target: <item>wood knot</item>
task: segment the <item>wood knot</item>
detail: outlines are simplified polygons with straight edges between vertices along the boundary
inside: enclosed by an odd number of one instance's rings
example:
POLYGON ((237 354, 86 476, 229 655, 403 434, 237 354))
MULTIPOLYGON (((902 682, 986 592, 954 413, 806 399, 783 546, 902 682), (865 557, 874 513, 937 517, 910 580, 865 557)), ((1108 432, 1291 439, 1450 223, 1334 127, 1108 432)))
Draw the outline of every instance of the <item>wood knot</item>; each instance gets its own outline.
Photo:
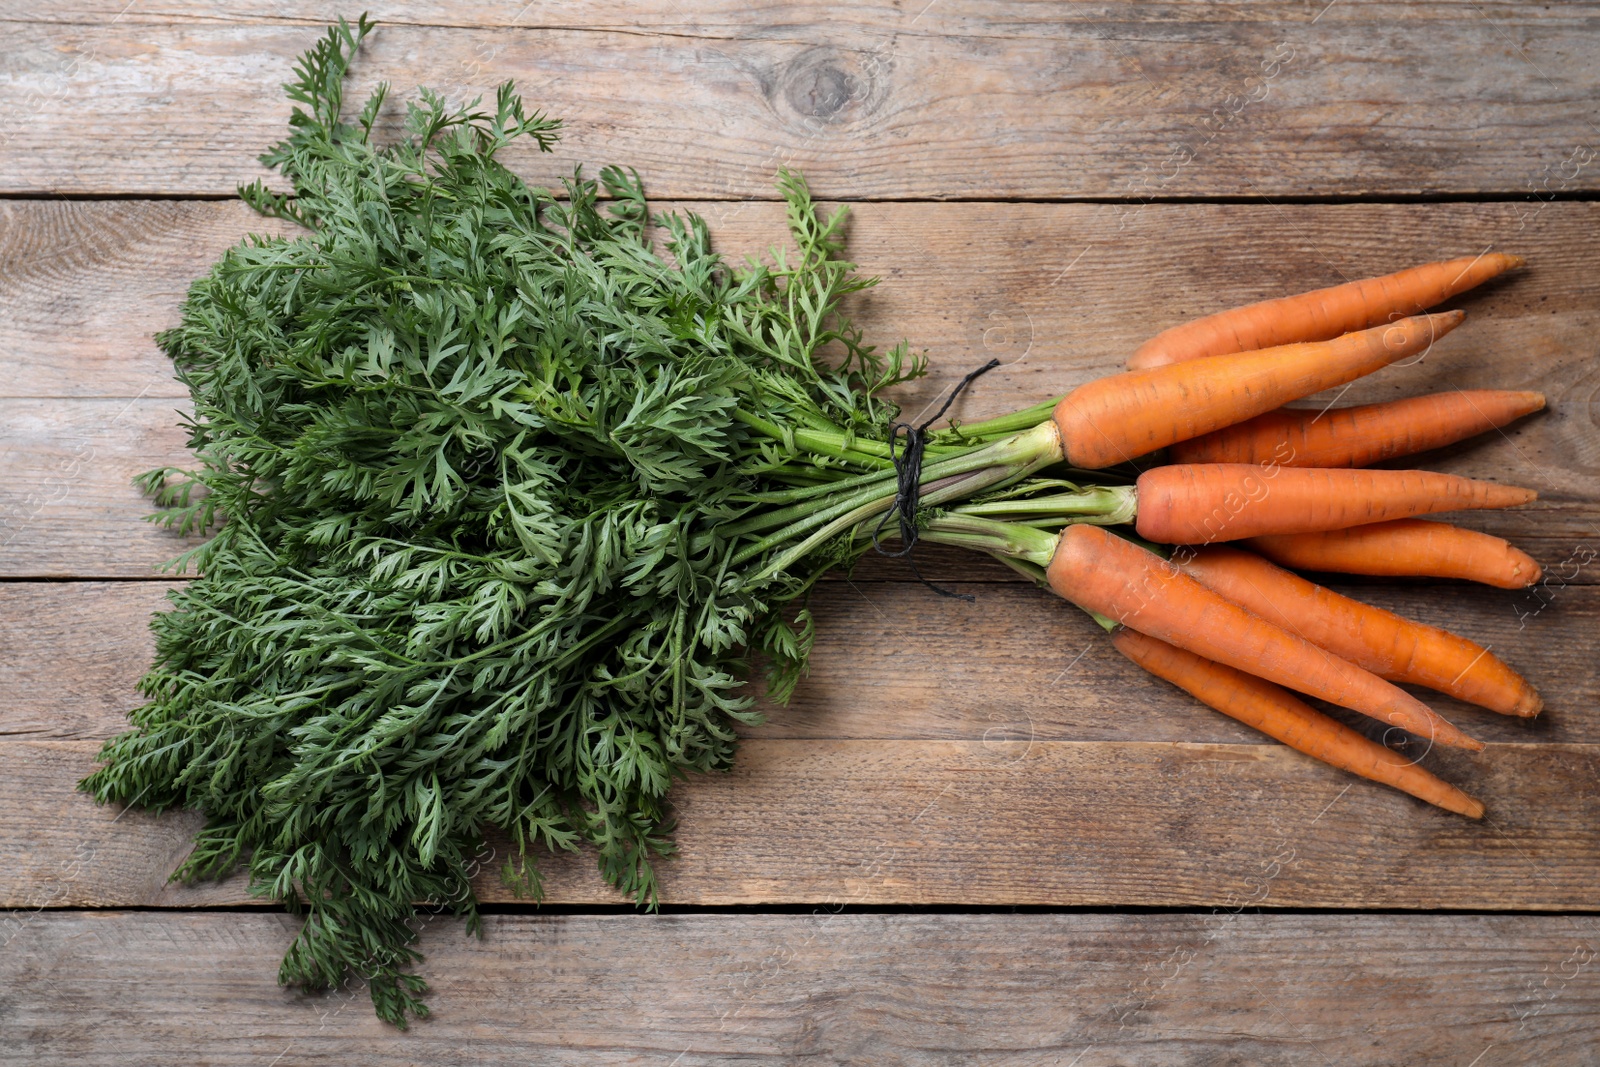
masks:
POLYGON ((810 126, 839 126, 863 117, 876 109, 881 98, 887 68, 885 60, 875 52, 860 53, 819 46, 802 51, 784 66, 776 80, 774 96, 781 99, 786 108, 810 126))

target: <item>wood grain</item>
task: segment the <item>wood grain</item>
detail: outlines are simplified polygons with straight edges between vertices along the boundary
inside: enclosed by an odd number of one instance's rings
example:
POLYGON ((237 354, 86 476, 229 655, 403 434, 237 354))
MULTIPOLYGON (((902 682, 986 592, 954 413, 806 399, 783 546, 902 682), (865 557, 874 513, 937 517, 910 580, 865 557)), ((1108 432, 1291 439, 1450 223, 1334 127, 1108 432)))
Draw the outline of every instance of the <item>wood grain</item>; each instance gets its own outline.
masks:
MULTIPOLYGON (((838 23, 966 36, 985 31, 996 36, 1039 35, 1066 21, 1098 21, 1114 25, 1134 21, 1157 25, 1176 22, 1270 23, 1303 19, 1357 21, 1385 18, 1403 21, 1448 21, 1474 12, 1473 0, 1420 3, 1410 0, 1372 0, 1342 11, 1285 0, 1172 0, 1157 7, 1126 0, 1089 4, 1076 0, 999 0, 938 0, 936 5, 850 3, 831 0, 798 4, 775 0, 694 0, 547 0, 535 5, 515 3, 462 7, 443 0, 375 0, 363 9, 379 24, 453 28, 519 28, 669 31, 679 35, 722 37, 838 23)), ((20 23, 91 24, 301 24, 322 29, 334 16, 312 0, 254 0, 217 5, 200 0, 143 1, 129 6, 124 0, 78 0, 42 6, 19 0, 0 0, 0 20, 20 23)), ((1573 2, 1558 8, 1506 6, 1485 11, 1503 25, 1582 20, 1597 12, 1594 2, 1573 2)))
MULTIPOLYGON (((956 411, 970 418, 1006 411, 1118 369, 1126 354, 1159 329, 1238 304, 1393 271, 1406 265, 1493 248, 1525 254, 1531 266, 1453 302, 1472 317, 1423 361, 1358 384, 1340 402, 1455 386, 1544 388, 1558 416, 1570 414, 1588 431, 1584 462, 1600 467, 1592 409, 1600 390, 1593 338, 1600 332, 1600 285, 1591 266, 1600 259, 1600 203, 1277 205, 1115 205, 992 203, 852 205, 847 247, 864 272, 884 279, 852 309, 870 338, 886 345, 905 337, 932 356, 931 374, 903 394, 910 412, 918 411, 972 367, 993 357, 1006 364, 969 393, 956 411)), ((175 323, 181 295, 224 249, 252 233, 282 231, 235 201, 0 201, 0 346, 9 366, 0 397, 185 396, 150 335, 175 323)), ((706 219, 724 256, 734 263, 786 241, 782 209, 773 203, 661 203, 661 210, 694 209, 706 219)))
MULTIPOLYGON (((1559 575, 1534 593, 1354 581, 1341 586, 1381 605, 1452 626, 1505 654, 1546 692, 1548 715, 1532 727, 1429 698, 1493 745, 1482 756, 1431 752, 1424 762, 1487 800, 1490 819, 1473 825, 1275 746, 1128 666, 1072 611, 996 566, 937 549, 921 556, 927 574, 981 594, 973 606, 936 600, 881 560, 818 589, 818 656, 794 704, 749 733, 733 773, 694 780, 677 794, 682 856, 661 866, 669 904, 798 905, 810 914, 539 915, 508 895, 492 874, 507 848, 495 840, 477 887, 498 913, 476 943, 452 920, 423 917, 438 1016, 404 1039, 376 1022, 359 987, 310 998, 273 985, 295 921, 250 901, 239 878, 195 889, 168 885, 200 816, 99 808, 73 788, 130 706, 151 646, 145 622, 171 581, 152 569, 185 545, 145 523, 131 475, 183 457, 182 393, 150 335, 172 324, 186 284, 243 233, 273 228, 222 197, 263 172, 254 157, 286 131, 282 82, 329 15, 306 0, 0 3, 0 197, 115 196, 112 201, 0 199, 1 577, 0 618, 0 905, 0 1060, 97 1064, 504 1063, 1264 1064, 1589 1063, 1600 1023, 1594 872, 1600 868, 1600 676, 1594 662, 1600 510, 1599 204, 1565 201, 1599 189, 1600 6, 1286 2, 848 4, 381 0, 371 10, 385 25, 358 62, 352 98, 381 78, 470 98, 504 77, 573 126, 554 157, 507 156, 532 181, 551 182, 578 160, 637 164, 653 196, 695 200, 729 254, 759 253, 782 232, 770 178, 780 163, 803 169, 821 196, 857 201, 851 252, 887 281, 856 309, 872 336, 929 347, 936 372, 902 393, 911 414, 990 356, 1006 363, 962 404, 967 419, 1013 409, 1105 373, 1156 329, 1226 306, 1493 247, 1529 255, 1533 267, 1464 300, 1473 320, 1422 363, 1353 387, 1347 404, 1449 387, 1542 388, 1553 410, 1496 437, 1423 458, 1427 466, 1534 486, 1538 508, 1467 521, 1520 540, 1559 575), (852 906, 1181 907, 1192 913, 839 914, 852 906), (1520 197, 1515 203, 1287 204, 1285 198, 1434 196, 1520 197), (1568 915, 1411 915, 1373 909, 1584 910, 1568 915)), ((617 905, 583 854, 546 861, 550 902, 589 910, 617 905)))
MULTIPOLYGON (((944 600, 909 582, 825 582, 812 598, 819 631, 810 673, 787 708, 762 704, 768 722, 743 732, 752 738, 829 740, 1112 741, 1268 744, 1264 736, 1201 706, 1177 689, 1148 677, 1115 652, 1086 617, 1045 592, 1016 581, 957 584, 979 598, 973 605, 944 600)), ((10 584, 0 589, 0 673, 0 740, 101 740, 125 729, 125 714, 142 701, 134 689, 154 650, 147 624, 150 613, 165 609, 163 582, 10 584)), ((1463 587, 1340 587, 1375 604, 1451 628, 1495 649, 1538 686, 1547 708, 1534 723, 1503 717, 1425 690, 1414 690, 1445 716, 1486 741, 1498 743, 1600 743, 1600 674, 1588 636, 1600 625, 1600 587, 1548 588, 1545 598, 1463 587)))
MULTIPOLYGON (((744 744, 732 773, 694 778, 674 793, 681 855, 659 866, 663 902, 705 905, 808 904, 1416 908, 1556 910, 1593 907, 1593 873, 1600 861, 1600 745, 1493 745, 1480 757, 1431 753, 1428 764, 1485 800, 1491 814, 1482 824, 1437 811, 1392 790, 1355 780, 1280 746, 1117 742, 757 740, 744 744)), ((240 878, 195 889, 164 885, 197 830, 197 817, 98 807, 72 785, 95 765, 93 743, 13 741, 0 744, 0 808, 29 833, 0 839, 0 902, 11 907, 199 906, 249 901, 240 878)), ((550 903, 590 904, 619 901, 597 878, 592 855, 577 854, 542 860, 550 903)), ((475 884, 485 900, 515 900, 497 880, 508 846, 494 839, 475 884)))
MULTIPOLYGON (((1241 7, 1147 9, 1135 4, 970 4, 884 6, 864 16, 848 5, 799 11, 776 3, 714 8, 702 28, 670 3, 647 5, 644 17, 614 5, 609 26, 592 27, 568 5, 548 21, 513 3, 488 27, 391 25, 380 30, 359 61, 349 98, 360 100, 381 77, 405 93, 417 82, 467 100, 513 77, 535 104, 572 123, 546 173, 563 174, 575 160, 635 164, 662 195, 702 198, 772 197, 770 177, 780 162, 804 168, 823 195, 848 198, 1184 198, 1499 192, 1544 195, 1597 188, 1591 104, 1600 74, 1594 8, 1449 5, 1450 19, 1422 4, 1264 4, 1240 19, 1241 7)), ((321 29, 282 23, 270 7, 255 21, 215 20, 208 11, 155 8, 135 32, 94 4, 8 25, 0 104, 8 135, 0 192, 224 194, 264 173, 255 157, 284 134, 289 107, 278 87, 321 29)))
POLYGON ((1600 947, 1592 917, 1272 915, 1223 911, 1194 915, 860 915, 821 910, 807 915, 490 916, 482 941, 466 938, 454 922, 437 922, 422 934, 435 1015, 403 1035, 376 1021, 359 986, 311 996, 275 988, 277 961, 293 934, 287 920, 276 915, 44 914, 22 919, 0 961, 0 996, 8 1021, 0 1047, 6 1058, 111 1067, 164 1067, 176 1061, 250 1067, 273 1062, 471 1065, 771 1064, 803 1062, 935 1067, 956 1063, 995 1067, 1238 1064, 1273 1067, 1327 1062, 1347 1067, 1411 1064, 1493 1063, 1573 1067, 1591 1062, 1600 997, 1594 962, 1600 947))
POLYGON ((171 364, 154 344, 153 335, 177 324, 179 307, 191 282, 208 271, 219 255, 251 233, 281 234, 293 228, 255 214, 238 202, 150 201, 59 201, 19 200, 0 203, 0 346, 9 372, 0 390, 6 396, 187 397, 187 392, 174 378, 171 364))
MULTIPOLYGON (((152 509, 131 480, 150 468, 188 463, 180 412, 187 402, 169 399, 99 400, 69 399, 0 399, 0 439, 6 443, 9 478, 0 483, 0 578, 160 578, 158 569, 195 542, 144 521, 152 509)), ((1527 485, 1542 493, 1540 501, 1515 511, 1453 513, 1448 520, 1510 538, 1548 567, 1566 566, 1574 583, 1596 581, 1595 555, 1600 537, 1600 468, 1587 467, 1583 458, 1597 446, 1590 428, 1595 409, 1574 405, 1556 414, 1537 416, 1490 439, 1417 460, 1429 468, 1527 485)), ((966 576, 971 565, 960 554, 927 552, 928 559, 945 561, 926 574, 966 576)), ((862 569, 863 576, 909 580, 909 572, 894 560, 872 561, 862 569)), ((986 573, 1000 576, 1000 567, 985 565, 986 573)))
MULTIPOLYGON (((870 335, 888 341, 908 335, 933 353, 933 374, 902 391, 907 413, 917 413, 970 367, 992 356, 1008 364, 987 376, 957 413, 970 419, 1021 407, 1118 368, 1121 355, 1161 327, 1244 301, 1387 271, 1400 264, 1494 245, 1529 254, 1533 267, 1463 299, 1473 318, 1415 367, 1395 368, 1349 389, 1338 402, 1355 403, 1453 387, 1540 388, 1553 408, 1500 434, 1417 459, 1418 465, 1529 485, 1543 496, 1531 510, 1461 520, 1517 540, 1547 564, 1557 565, 1600 538, 1600 367, 1593 358, 1600 300, 1591 264, 1600 258, 1600 205, 1561 202, 1536 211, 1516 204, 1295 206, 1153 205, 1134 219, 1143 239, 1120 232, 1118 205, 857 204, 851 244, 864 269, 886 277, 857 310, 870 335)), ((0 344, 15 366, 0 392, 24 400, 0 401, 0 423, 19 476, 0 487, 0 574, 144 577, 182 547, 173 538, 136 522, 147 510, 127 482, 136 472, 183 458, 183 435, 173 411, 181 390, 149 335, 172 322, 181 290, 217 251, 261 223, 237 204, 101 203, 0 204, 0 344), (130 407, 89 397, 143 397, 130 407)), ((783 232, 776 204, 699 204, 731 257, 758 252, 783 232)))
POLYGON ((153 510, 131 481, 137 475, 156 466, 185 464, 189 459, 178 407, 188 402, 165 399, 103 400, 0 400, 0 441, 4 441, 8 477, 0 488, 0 576, 64 576, 85 568, 98 576, 154 577, 160 567, 193 543, 143 519, 153 510))

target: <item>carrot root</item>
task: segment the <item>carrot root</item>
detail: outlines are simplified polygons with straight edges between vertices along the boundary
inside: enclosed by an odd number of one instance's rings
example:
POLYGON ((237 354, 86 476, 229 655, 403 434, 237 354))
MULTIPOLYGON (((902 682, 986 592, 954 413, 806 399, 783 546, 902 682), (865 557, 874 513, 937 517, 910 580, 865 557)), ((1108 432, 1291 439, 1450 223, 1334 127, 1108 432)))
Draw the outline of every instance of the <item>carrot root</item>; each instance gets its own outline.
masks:
POLYGON ((1542 709, 1542 698, 1525 679, 1486 648, 1446 630, 1420 623, 1329 590, 1246 551, 1217 546, 1174 556, 1184 572, 1212 590, 1266 619, 1388 680, 1425 686, 1503 714, 1530 717, 1542 709))
POLYGON ((1219 664, 1125 627, 1113 635, 1112 642, 1129 659, 1151 673, 1187 691, 1203 703, 1303 753, 1332 766, 1393 787, 1443 809, 1475 819, 1484 817, 1484 804, 1400 755, 1317 711, 1276 685, 1231 667, 1219 664))
POLYGON ((1148 469, 1137 481, 1137 529, 1142 538, 1167 544, 1201 544, 1275 534, 1295 534, 1339 529, 1445 511, 1514 507, 1537 499, 1533 490, 1427 471, 1283 468, 1253 464, 1175 464, 1148 469))
POLYGON ((1431 520, 1403 519, 1327 532, 1254 537, 1244 544, 1282 566, 1303 570, 1383 576, 1418 576, 1463 579, 1508 589, 1524 588, 1540 581, 1543 571, 1535 559, 1501 538, 1431 520))
POLYGON ((1265 620, 1212 591, 1156 555, 1099 527, 1075 524, 1061 533, 1045 574, 1053 591, 1083 608, 1201 656, 1356 711, 1446 745, 1481 751, 1483 743, 1466 735, 1416 698, 1365 670, 1265 620))
POLYGON ((1526 262, 1520 256, 1490 253, 1423 265, 1381 277, 1366 279, 1292 296, 1259 302, 1208 316, 1165 330, 1139 347, 1126 363, 1132 369, 1146 369, 1195 359, 1303 342, 1324 340, 1384 323, 1397 317, 1414 315, 1526 262))
POLYGON ((1347 383, 1408 356, 1422 353, 1461 322, 1465 314, 1459 311, 1411 318, 1325 341, 1282 346, 1108 376, 1079 386, 1059 402, 1052 417, 1060 433, 1064 458, 1075 467, 1096 469, 1125 462, 1165 447, 1230 426, 1316 392, 1347 383))
POLYGON ((1172 446, 1169 455, 1173 463, 1270 463, 1298 467, 1364 467, 1377 462, 1442 447, 1508 424, 1545 407, 1545 396, 1536 392, 1500 390, 1458 390, 1375 404, 1327 410, 1280 409, 1227 428, 1172 446))

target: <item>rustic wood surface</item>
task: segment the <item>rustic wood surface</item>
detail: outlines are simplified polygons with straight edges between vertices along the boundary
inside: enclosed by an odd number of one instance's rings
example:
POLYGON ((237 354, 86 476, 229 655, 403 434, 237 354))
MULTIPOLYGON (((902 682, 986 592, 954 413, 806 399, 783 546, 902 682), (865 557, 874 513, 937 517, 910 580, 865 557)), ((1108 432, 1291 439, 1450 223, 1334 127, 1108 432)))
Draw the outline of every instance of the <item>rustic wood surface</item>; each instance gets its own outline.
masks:
MULTIPOLYGON (((1004 362, 961 400, 957 413, 973 418, 1008 411, 1120 368, 1125 356, 1155 331, 1238 304, 1380 274, 1433 257, 1504 251, 1526 255, 1530 265, 1455 300, 1470 319, 1421 360, 1354 384, 1340 403, 1453 387, 1543 388, 1554 407, 1539 423, 1578 421, 1567 447, 1590 478, 1600 466, 1594 407, 1600 376, 1592 361, 1600 328, 1593 271, 1600 254, 1600 203, 1536 203, 1279 205, 1149 204, 1130 214, 1119 204, 950 203, 856 203, 849 205, 848 251, 864 272, 883 279, 851 309, 870 338, 886 345, 904 338, 933 357, 927 379, 907 386, 906 404, 914 413, 984 359, 1004 362)), ((0 200, 0 345, 10 372, 0 384, 0 397, 185 397, 151 335, 176 323, 178 304, 190 282, 247 233, 293 232, 235 202, 0 200)), ((766 202, 662 203, 658 210, 694 210, 707 220, 718 248, 734 262, 786 242, 782 206, 766 202)), ((560 170, 541 161, 540 172, 554 178, 560 170)))
MULTIPOLYGON (((1600 371, 1593 358, 1600 326, 1593 267, 1600 259, 1600 205, 1586 203, 1439 205, 1151 205, 1140 208, 1133 235, 1119 230, 1121 205, 897 204, 853 204, 852 254, 883 281, 860 305, 864 328, 887 344, 906 336, 932 355, 931 374, 901 391, 907 413, 920 412, 972 366, 995 357, 1007 365, 986 376, 958 413, 976 419, 1025 406, 1112 371, 1144 336, 1187 318, 1277 293, 1331 284, 1441 255, 1507 247, 1529 256, 1532 266, 1460 301, 1470 319, 1423 360, 1353 385, 1338 401, 1351 404, 1449 388, 1537 388, 1549 395, 1551 408, 1504 431, 1418 460, 1435 469, 1525 484, 1542 493, 1539 504, 1513 512, 1462 516, 1460 522, 1515 539, 1548 565, 1559 565, 1600 534, 1600 371)), ((244 234, 273 229, 238 204, 179 202, 0 202, 0 346, 15 369, 0 385, 0 425, 17 477, 0 484, 0 574, 142 578, 184 547, 166 533, 137 521, 149 510, 129 480, 152 465, 182 462, 185 435, 177 415, 184 393, 150 335, 172 324, 187 282, 244 234)), ((698 204, 730 258, 759 253, 784 237, 778 204, 698 204)), ((1572 580, 1594 581, 1595 568, 1579 567, 1572 580)))
MULTIPOLYGON (((1127 198, 1580 191, 1598 187, 1594 153, 1571 155, 1596 139, 1591 105, 1600 75, 1595 5, 1467 4, 1390 4, 1283 2, 1210 8, 1190 3, 1149 14, 1137 3, 991 3, 914 0, 859 15, 854 5, 720 4, 702 16, 668 0, 602 10, 596 23, 580 5, 502 4, 488 17, 433 10, 377 34, 357 68, 352 99, 395 74, 466 100, 513 76, 533 102, 570 122, 559 161, 628 161, 650 175, 657 195, 720 199, 771 196, 770 174, 780 161, 803 167, 823 195, 856 198, 1127 198)), ((280 82, 316 30, 282 18, 328 19, 325 8, 262 5, 221 21, 197 3, 152 7, 149 18, 125 24, 139 3, 52 4, 41 22, 31 0, 8 0, 7 80, 0 82, 0 112, 9 115, 8 159, 0 189, 17 192, 224 194, 264 173, 254 158, 282 134, 280 82)))
POLYGON ((635 163, 653 196, 702 213, 728 255, 758 254, 783 235, 771 179, 780 163, 802 168, 821 197, 852 201, 851 255, 885 282, 855 308, 872 337, 928 348, 934 371, 900 395, 913 415, 978 362, 1003 360, 958 409, 968 419, 1027 405, 1107 372, 1156 329, 1234 304, 1490 248, 1527 254, 1531 267, 1459 300, 1470 320, 1421 362, 1354 385, 1343 404, 1455 387, 1541 388, 1552 410, 1419 463, 1539 489, 1533 508, 1461 520, 1524 544, 1552 574, 1532 592, 1345 579, 1336 587, 1489 644, 1541 688, 1549 709, 1537 724, 1514 722, 1428 694, 1434 706, 1491 744, 1485 754, 1417 753, 1424 764, 1486 799, 1490 818, 1476 825, 1299 757, 1130 668, 1080 615, 996 565, 932 549, 923 571, 979 595, 972 605, 932 598, 897 562, 872 560, 818 588, 818 655, 793 703, 750 730, 734 772, 690 781, 677 795, 682 855, 660 868, 670 916, 636 916, 600 886, 588 855, 546 861, 553 913, 537 914, 497 884, 504 843, 492 841, 477 888, 498 909, 481 944, 443 917, 423 924, 438 1016, 405 1038, 375 1022, 360 988, 309 998, 273 985, 294 922, 251 901, 240 878, 196 888, 168 885, 200 817, 98 808, 74 789, 103 739, 121 729, 152 646, 145 622, 176 578, 157 569, 186 543, 147 522, 131 476, 184 458, 184 393, 150 335, 172 324, 186 284, 246 232, 282 232, 229 198, 286 127, 280 84, 330 14, 304 1, 0 4, 0 454, 0 810, 1 1062, 770 1063, 998 1064, 1588 1063, 1597 1038, 1600 847, 1600 568, 1600 204, 1600 4, 1298 2, 755 4, 727 0, 460 5, 414 0, 372 5, 383 26, 358 60, 353 96, 382 78, 468 97, 507 77, 572 126, 555 155, 509 157, 534 182, 553 183, 577 161, 635 163))
MULTIPOLYGON (((945 557, 947 580, 975 594, 976 603, 940 603, 917 583, 862 578, 824 582, 812 601, 818 624, 817 648, 808 677, 787 707, 763 705, 769 721, 743 734, 767 739, 1140 741, 1272 744, 1259 733, 1200 707, 1176 690, 1131 671, 1086 618, 995 565, 992 582, 961 581, 956 569, 963 560, 952 552, 945 557), (975 642, 983 642, 984 655, 971 654, 975 642)), ((165 605, 166 582, 52 582, 10 585, 0 599, 0 647, 38 652, 0 658, 0 740, 93 741, 117 732, 138 697, 134 687, 154 648, 146 619, 165 605)), ((1600 590, 1590 584, 1546 589, 1543 596, 1444 583, 1431 586, 1334 584, 1334 588, 1403 614, 1448 627, 1496 650, 1539 687, 1547 709, 1533 722, 1501 716, 1425 690, 1415 690, 1446 715, 1493 744, 1600 744, 1600 724, 1590 712, 1600 701, 1600 674, 1585 643, 1568 638, 1600 627, 1600 590)))
MULTIPOLYGON (((729 774, 697 778, 674 794, 680 856, 659 865, 663 901, 676 904, 1028 905, 1572 910, 1592 907, 1600 843, 1600 750, 1591 745, 1503 744, 1476 758, 1432 753, 1429 765, 1483 797, 1491 815, 1479 824, 1440 812, 1395 791, 1361 784, 1278 745, 991 740, 750 740, 729 774)), ((242 878, 189 890, 164 884, 200 824, 197 818, 98 808, 74 792, 74 782, 93 769, 94 743, 10 741, 0 745, 0 801, 29 832, 0 841, 5 907, 238 904, 249 900, 242 878)), ((544 861, 549 903, 622 902, 599 881, 591 854, 544 861)), ((475 886, 486 900, 516 900, 497 880, 508 849, 492 839, 475 886)))
POLYGON ((272 979, 294 925, 283 916, 250 912, 191 916, 181 925, 152 912, 39 913, 13 919, 12 950, 0 956, 0 1003, 6 1011, 0 1058, 103 1067, 164 1067, 197 1048, 215 1067, 256 1067, 270 1063, 675 1065, 679 1067, 807 1063, 934 1067, 979 1063, 998 1067, 1232 1064, 1260 1067, 1512 1064, 1581 1067, 1599 1040, 1593 917, 1264 915, 1222 909, 1188 914, 852 915, 821 908, 795 915, 490 916, 481 942, 466 938, 456 923, 438 919, 423 932, 435 974, 435 1015, 401 1036, 374 1020, 359 986, 320 998, 277 990, 272 979), (49 1002, 17 992, 51 989, 49 1002))

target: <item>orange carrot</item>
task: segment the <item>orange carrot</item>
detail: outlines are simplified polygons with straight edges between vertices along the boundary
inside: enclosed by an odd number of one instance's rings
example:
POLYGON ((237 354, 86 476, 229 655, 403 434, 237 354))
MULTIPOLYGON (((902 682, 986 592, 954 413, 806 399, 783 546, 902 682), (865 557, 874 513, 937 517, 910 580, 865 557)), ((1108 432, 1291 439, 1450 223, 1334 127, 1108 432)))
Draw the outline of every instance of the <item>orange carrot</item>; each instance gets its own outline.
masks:
POLYGON ((1182 441, 1232 425, 1321 390, 1349 382, 1407 356, 1423 352, 1462 321, 1464 312, 1415 317, 1328 341, 1291 345, 1106 376, 1076 388, 1057 404, 1053 417, 1066 461, 1079 468, 1094 469, 1118 464, 1182 441))
POLYGON ((1438 448, 1507 424, 1546 406, 1541 393, 1498 390, 1476 390, 1439 393, 1383 403, 1328 410, 1282 409, 1171 447, 1169 456, 1174 463, 1274 463, 1297 467, 1362 467, 1383 460, 1438 448))
POLYGON ((1126 364, 1132 369, 1144 369, 1202 357, 1254 350, 1300 342, 1325 340, 1417 313, 1524 263, 1519 256, 1494 253, 1428 264, 1381 277, 1357 281, 1289 297, 1264 301, 1204 317, 1164 331, 1140 346, 1126 364))
POLYGON ((1286 567, 1303 570, 1386 576, 1421 576, 1465 579, 1507 589, 1523 588, 1539 581, 1543 573, 1537 561, 1501 538, 1430 520, 1405 519, 1329 532, 1256 537, 1247 542, 1247 546, 1286 567))
POLYGON ((1205 704, 1297 750, 1330 765, 1401 790, 1438 807, 1476 819, 1484 815, 1482 803, 1431 774, 1403 756, 1315 710, 1276 685, 1230 667, 1221 665, 1125 627, 1113 635, 1112 641, 1127 658, 1153 674, 1189 692, 1205 704))
POLYGON ((1428 626, 1328 590, 1248 552, 1226 547, 1211 547, 1173 557, 1184 571, 1207 587, 1264 618, 1388 680, 1425 686, 1503 714, 1530 717, 1542 710, 1542 699, 1527 681, 1481 645, 1439 628, 1428 626))
POLYGON ((1429 471, 1283 468, 1253 464, 1181 464, 1152 468, 1137 478, 1137 530, 1141 538, 1168 544, 1201 544, 1273 534, 1290 534, 1332 530, 1444 511, 1510 507, 1533 501, 1537 494, 1531 490, 1429 471))
POLYGON ((1420 701, 1369 672, 1269 622, 1208 589, 1164 559, 1095 525, 1072 525, 1060 534, 1045 573, 1051 589, 1080 607, 1201 656, 1350 709, 1448 745, 1481 751, 1482 743, 1462 733, 1420 701))

